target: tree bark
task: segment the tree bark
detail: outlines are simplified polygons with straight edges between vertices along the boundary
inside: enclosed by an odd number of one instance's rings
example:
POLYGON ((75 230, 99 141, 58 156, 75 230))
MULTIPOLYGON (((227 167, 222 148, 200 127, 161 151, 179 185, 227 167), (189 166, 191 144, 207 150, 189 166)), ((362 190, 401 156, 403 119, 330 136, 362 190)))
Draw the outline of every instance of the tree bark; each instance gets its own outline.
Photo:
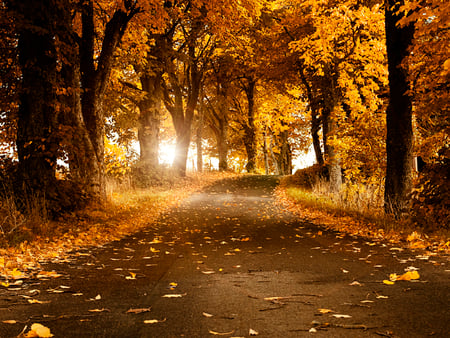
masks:
POLYGON ((331 193, 339 193, 342 185, 342 171, 339 159, 337 155, 333 146, 329 142, 329 138, 334 132, 336 128, 336 123, 331 115, 331 110, 324 107, 322 115, 323 137, 324 149, 326 157, 326 163, 328 168, 329 178, 329 185, 331 193))
POLYGON ((56 5, 52 1, 42 2, 24 0, 11 3, 11 7, 22 20, 18 25, 19 38, 18 42, 19 58, 22 74, 22 88, 18 113, 18 126, 16 143, 19 161, 18 180, 19 190, 28 194, 36 194, 47 199, 55 198, 56 189, 56 159, 59 146, 58 131, 58 117, 60 113, 56 89, 58 84, 57 55, 52 24, 57 16, 56 5))
POLYGON ((398 217, 409 208, 410 195, 412 187, 412 145, 413 141, 412 120, 412 104, 411 99, 407 94, 409 87, 407 79, 407 72, 401 65, 402 61, 408 54, 408 50, 414 35, 414 24, 399 28, 396 23, 402 18, 403 14, 396 14, 396 10, 404 3, 391 0, 386 2, 385 16, 387 55, 388 59, 389 83, 390 95, 386 114, 387 122, 386 150, 387 154, 387 162, 385 186, 385 211, 398 217))
POLYGON ((204 116, 203 109, 200 109, 198 119, 198 123, 196 133, 196 138, 197 158, 197 171, 202 173, 203 169, 203 148, 202 144, 203 138, 203 132, 204 116))
POLYGON ((245 167, 248 173, 254 173, 256 170, 256 137, 254 117, 255 112, 254 109, 255 104, 254 97, 254 93, 256 85, 256 81, 252 78, 249 77, 244 85, 245 94, 246 94, 248 103, 247 108, 247 118, 244 124, 244 143, 247 155, 247 163, 245 167))

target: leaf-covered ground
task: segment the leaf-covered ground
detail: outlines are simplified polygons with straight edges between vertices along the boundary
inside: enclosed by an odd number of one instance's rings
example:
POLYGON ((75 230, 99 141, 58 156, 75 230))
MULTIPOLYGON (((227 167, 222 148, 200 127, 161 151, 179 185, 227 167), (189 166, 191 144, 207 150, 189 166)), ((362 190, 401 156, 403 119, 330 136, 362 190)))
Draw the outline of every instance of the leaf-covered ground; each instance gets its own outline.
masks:
POLYGON ((24 241, 19 245, 6 248, 0 248, 0 277, 7 281, 38 274, 40 270, 40 262, 57 259, 63 259, 72 251, 86 247, 100 245, 113 241, 140 230, 154 222, 160 214, 169 208, 181 202, 184 198, 217 180, 233 174, 206 173, 198 176, 192 175, 188 178, 180 180, 176 183, 159 187, 137 190, 133 190, 120 193, 112 193, 111 198, 105 206, 89 208, 80 212, 62 216, 60 220, 38 225, 40 231, 47 234, 43 236, 35 236, 29 241, 24 241))

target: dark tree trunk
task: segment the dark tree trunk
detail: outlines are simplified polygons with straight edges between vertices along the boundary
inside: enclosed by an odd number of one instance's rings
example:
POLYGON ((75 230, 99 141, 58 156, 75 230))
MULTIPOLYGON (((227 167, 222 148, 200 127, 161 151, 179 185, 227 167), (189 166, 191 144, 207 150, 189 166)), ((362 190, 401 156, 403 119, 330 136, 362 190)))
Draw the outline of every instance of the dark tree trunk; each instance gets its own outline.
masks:
POLYGON ((197 158, 197 171, 202 173, 203 169, 203 148, 202 144, 203 138, 203 132, 204 116, 203 109, 200 109, 198 119, 198 121, 196 133, 196 138, 197 158))
POLYGON ((316 96, 313 92, 313 90, 306 77, 302 68, 300 74, 302 82, 306 89, 306 92, 309 103, 311 114, 311 133, 315 155, 316 157, 316 161, 319 165, 323 165, 324 161, 320 142, 319 133, 321 122, 320 114, 316 96))
POLYGON ((329 143, 328 139, 334 132, 336 128, 336 123, 331 115, 331 110, 324 107, 322 116, 323 136, 324 149, 326 158, 326 163, 328 168, 329 178, 329 183, 330 191, 334 193, 339 193, 342 185, 342 171, 339 159, 337 155, 333 146, 329 143))
POLYGON ((278 155, 278 162, 277 160, 279 170, 279 174, 284 175, 290 175, 292 172, 292 158, 290 146, 288 140, 288 131, 282 131, 279 137, 280 143, 279 148, 280 146, 280 152, 278 155))
POLYGON ((19 35, 18 47, 20 64, 22 73, 22 88, 18 113, 18 126, 16 142, 19 160, 18 183, 18 192, 32 193, 48 199, 55 198, 56 188, 56 160, 59 147, 58 128, 58 117, 60 113, 57 91, 58 82, 57 57, 53 23, 58 16, 56 5, 52 1, 44 2, 25 0, 12 2, 11 8, 20 20, 17 24, 19 35))
POLYGON ((396 11, 403 2, 390 0, 385 3, 386 8, 385 13, 386 39, 388 63, 390 96, 386 114, 387 120, 387 136, 386 141, 387 163, 385 186, 385 212, 399 216, 409 209, 410 194, 412 187, 412 143, 413 139, 412 122, 412 106, 411 99, 407 94, 409 87, 406 70, 401 65, 402 61, 408 54, 408 48, 412 41, 414 33, 414 24, 401 28, 397 26, 397 22, 402 18, 403 14, 395 15, 396 11))
POLYGON ((263 133, 263 149, 264 161, 265 171, 265 175, 269 175, 269 162, 268 153, 267 136, 265 130, 263 133))
POLYGON ((311 107, 311 133, 313 144, 313 148, 315 153, 316 161, 321 167, 324 163, 320 140, 319 133, 321 122, 320 124, 321 120, 316 111, 316 109, 311 107))
POLYGON ((247 154, 247 160, 246 169, 248 173, 254 173, 256 170, 256 157, 257 153, 256 148, 256 137, 254 117, 255 112, 254 109, 255 102, 254 101, 254 93, 256 84, 255 80, 251 78, 247 78, 247 83, 243 85, 247 98, 248 103, 247 114, 247 118, 244 125, 244 143, 247 154))

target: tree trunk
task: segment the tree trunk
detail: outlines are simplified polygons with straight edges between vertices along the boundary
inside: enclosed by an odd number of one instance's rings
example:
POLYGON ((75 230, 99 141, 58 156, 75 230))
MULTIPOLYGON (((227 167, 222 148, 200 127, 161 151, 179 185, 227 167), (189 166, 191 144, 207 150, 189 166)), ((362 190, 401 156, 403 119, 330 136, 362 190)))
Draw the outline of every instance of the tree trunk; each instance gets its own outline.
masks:
POLYGON ((390 0, 386 2, 385 19, 390 95, 386 114, 387 120, 387 135, 386 142, 387 162, 385 186, 385 213, 393 213, 397 217, 409 209, 410 194, 412 187, 412 144, 413 140, 412 121, 412 106, 411 99, 407 94, 409 87, 406 70, 401 65, 402 61, 408 54, 408 48, 412 41, 414 33, 414 24, 401 28, 397 26, 397 22, 402 18, 403 14, 395 15, 396 10, 404 3, 390 0))
POLYGON ((313 144, 313 148, 315 153, 316 161, 321 167, 324 163, 324 161, 321 147, 319 135, 320 125, 320 119, 317 114, 316 109, 311 107, 311 133, 313 144))
POLYGON ((228 134, 228 127, 227 122, 223 122, 225 123, 221 123, 218 136, 216 139, 217 139, 218 150, 219 162, 219 170, 222 171, 227 171, 228 169, 228 163, 227 159, 228 151, 228 140, 227 142, 228 134))
POLYGON ((56 188, 56 159, 59 146, 58 132, 58 117, 60 112, 56 90, 58 85, 57 56, 52 24, 57 16, 55 5, 51 2, 41 2, 25 0, 14 3, 13 8, 24 21, 18 23, 19 38, 18 42, 19 58, 22 74, 22 88, 18 113, 18 126, 16 143, 19 160, 19 167, 18 176, 19 190, 28 194, 36 194, 47 199, 55 198, 56 188))
POLYGON ((324 108, 322 116, 323 134, 323 139, 324 147, 326 158, 326 163, 328 168, 329 178, 329 185, 331 193, 339 193, 342 185, 342 171, 339 159, 335 151, 334 147, 330 144, 328 139, 334 132, 336 128, 336 123, 331 115, 331 110, 324 108))
POLYGON ((256 84, 255 80, 251 78, 247 78, 247 83, 244 87, 248 102, 247 115, 247 119, 244 125, 244 143, 246 150, 247 156, 247 160, 246 169, 248 173, 254 173, 256 170, 256 137, 254 117, 255 112, 254 109, 255 102, 254 101, 254 92, 256 84))
POLYGON ((146 92, 144 99, 138 103, 140 113, 138 123, 138 137, 140 149, 140 160, 144 167, 150 169, 154 169, 158 167, 159 163, 159 138, 161 119, 161 102, 162 98, 161 77, 158 73, 154 76, 145 74, 140 79, 143 91, 146 92))
POLYGON ((319 135, 318 133, 320 129, 321 120, 319 112, 317 100, 316 96, 304 73, 303 67, 300 71, 301 80, 306 89, 306 93, 308 98, 311 114, 311 133, 313 144, 314 152, 315 150, 316 161, 319 165, 323 165, 324 161, 322 152, 321 147, 319 135))
POLYGON ((203 135, 202 135, 204 119, 203 109, 200 109, 196 134, 196 138, 197 158, 197 169, 198 173, 203 171, 203 149, 202 145, 203 135))
POLYGON ((97 181, 99 186, 94 185, 89 187, 90 193, 94 199, 101 201, 106 198, 106 186, 104 162, 104 152, 105 118, 102 106, 103 97, 105 92, 112 66, 114 53, 120 42, 128 24, 131 19, 137 12, 136 3, 125 2, 125 6, 126 12, 121 9, 116 10, 111 18, 106 24, 100 54, 96 59, 95 39, 97 35, 95 31, 94 12, 93 0, 83 1, 82 8, 82 34, 80 46, 80 59, 81 81, 83 92, 81 98, 81 102, 83 118, 93 146, 95 154, 85 153, 90 159, 97 158, 99 172, 90 171, 90 166, 82 169, 91 176, 98 175, 98 179, 93 179, 90 181, 97 181))
POLYGON ((269 175, 269 165, 268 154, 267 137, 266 132, 263 132, 263 149, 264 161, 265 171, 265 175, 269 175))

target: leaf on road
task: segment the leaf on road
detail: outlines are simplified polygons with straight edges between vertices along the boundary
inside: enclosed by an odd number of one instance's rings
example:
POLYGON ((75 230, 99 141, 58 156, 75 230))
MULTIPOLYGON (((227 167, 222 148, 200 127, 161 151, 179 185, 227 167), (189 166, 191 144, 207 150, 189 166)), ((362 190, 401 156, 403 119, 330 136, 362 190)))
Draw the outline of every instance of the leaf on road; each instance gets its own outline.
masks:
POLYGON ((250 328, 249 331, 249 335, 251 336, 255 336, 260 334, 256 331, 250 328))
POLYGON ((128 276, 124 277, 128 280, 135 280, 136 278, 136 273, 132 272, 128 272, 130 273, 130 276, 128 276))
POLYGON ((110 310, 108 309, 103 308, 101 309, 91 309, 87 311, 95 313, 106 312, 110 312, 110 310))
POLYGON ((396 283, 390 280, 383 280, 383 283, 387 285, 392 285, 396 283))
POLYGON ((345 319, 351 318, 353 316, 342 314, 333 314, 332 316, 336 318, 345 319))
POLYGON ((157 253, 161 251, 156 249, 152 247, 151 246, 150 251, 153 253, 157 253))
POLYGON ((208 330, 210 334, 214 335, 218 335, 223 336, 233 334, 235 330, 228 332, 219 332, 211 330, 208 330))
POLYGON ((154 319, 146 320, 144 320, 144 324, 152 324, 164 322, 166 321, 166 318, 165 318, 161 320, 154 319))
POLYGON ((34 299, 28 299, 27 301, 31 304, 46 304, 52 302, 50 301, 41 301, 34 299))
POLYGON ((397 281, 402 280, 408 281, 411 280, 415 280, 420 279, 420 276, 417 270, 411 270, 413 271, 408 271, 402 275, 397 277, 397 281))
POLYGON ((42 278, 49 278, 47 277, 56 278, 60 277, 63 275, 56 273, 58 272, 52 271, 40 271, 37 276, 37 278, 41 279, 42 278))
POLYGON ((151 307, 147 308, 135 308, 137 309, 130 308, 126 313, 138 314, 146 312, 150 312, 151 311, 151 307))
POLYGON ((53 337, 53 333, 52 335, 50 329, 38 323, 34 323, 35 324, 32 324, 31 329, 27 334, 26 332, 25 337, 29 338, 34 337, 46 338, 53 337))
POLYGON ((348 285, 352 286, 362 286, 362 284, 357 281, 354 281, 348 285))
POLYGON ((213 317, 213 315, 205 312, 204 312, 201 314, 205 317, 209 318, 213 317))
POLYGON ((88 301, 94 301, 101 300, 101 296, 99 293, 96 297, 88 299, 88 301))
POLYGON ((334 311, 330 309, 320 308, 318 309, 319 313, 324 314, 325 314, 329 313, 334 312, 334 311))
POLYGON ((212 271, 208 270, 210 271, 200 271, 204 274, 214 274, 215 272, 216 271, 212 271))
POLYGON ((2 323, 9 324, 15 324, 18 322, 15 320, 3 320, 2 323))
POLYGON ((182 294, 166 294, 161 297, 165 298, 180 298, 186 295, 186 293, 182 294))

